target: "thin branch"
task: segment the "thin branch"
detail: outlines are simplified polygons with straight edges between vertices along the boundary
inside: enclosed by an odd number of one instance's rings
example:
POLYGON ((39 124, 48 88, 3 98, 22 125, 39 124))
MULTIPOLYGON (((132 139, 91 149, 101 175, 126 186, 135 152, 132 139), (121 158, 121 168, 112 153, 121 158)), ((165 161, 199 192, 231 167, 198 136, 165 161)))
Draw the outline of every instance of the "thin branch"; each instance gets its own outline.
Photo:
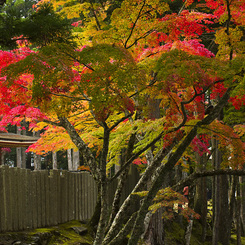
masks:
POLYGON ((45 122, 51 125, 59 127, 62 127, 62 124, 60 122, 56 122, 45 119, 43 119, 43 122, 45 122))
POLYGON ((205 88, 204 88, 202 92, 198 93, 197 92, 195 88, 194 89, 195 93, 193 97, 187 101, 181 101, 181 109, 183 117, 182 123, 176 128, 177 130, 181 128, 183 126, 184 126, 187 120, 187 116, 184 105, 191 103, 195 98, 204 94, 215 84, 218 83, 225 81, 223 79, 221 80, 216 81, 205 88))
POLYGON ((144 34, 138 38, 136 38, 134 42, 130 45, 127 47, 124 48, 128 49, 130 48, 134 45, 140 40, 145 38, 149 35, 155 31, 156 30, 150 30, 148 31, 144 34))
POLYGON ((241 138, 239 137, 233 137, 227 136, 218 131, 205 127, 201 127, 203 126, 199 127, 210 131, 216 134, 217 135, 218 135, 225 139, 233 139, 238 140, 241 138))
POLYGON ((63 97, 75 100, 83 100, 88 101, 88 99, 84 98, 86 99, 79 97, 75 97, 63 94, 58 94, 51 92, 49 93, 51 94, 58 97, 63 97))
POLYGON ((116 127, 122 122, 132 116, 134 113, 131 113, 127 115, 120 119, 109 128, 109 131, 111 131, 116 127))
POLYGON ((95 71, 92 67, 87 64, 86 64, 82 62, 78 59, 74 57, 70 54, 66 52, 65 53, 63 49, 62 51, 65 55, 66 53, 66 55, 79 63, 83 65, 92 71, 95 71))
POLYGON ((157 73, 153 73, 152 79, 151 80, 148 85, 147 85, 138 91, 129 96, 129 98, 131 98, 140 93, 149 87, 153 85, 157 82, 156 75, 157 77, 157 73))
POLYGON ((101 26, 97 16, 96 13, 95 9, 94 9, 92 1, 90 1, 90 3, 92 10, 93 15, 94 15, 97 27, 97 30, 101 30, 101 26))
POLYGON ((136 26, 136 24, 139 19, 141 15, 141 11, 142 13, 144 6, 145 8, 145 4, 146 0, 144 0, 143 3, 142 7, 141 8, 135 21, 133 24, 132 29, 131 27, 131 31, 124 45, 124 46, 127 50, 127 44, 132 35, 134 30, 136 26))

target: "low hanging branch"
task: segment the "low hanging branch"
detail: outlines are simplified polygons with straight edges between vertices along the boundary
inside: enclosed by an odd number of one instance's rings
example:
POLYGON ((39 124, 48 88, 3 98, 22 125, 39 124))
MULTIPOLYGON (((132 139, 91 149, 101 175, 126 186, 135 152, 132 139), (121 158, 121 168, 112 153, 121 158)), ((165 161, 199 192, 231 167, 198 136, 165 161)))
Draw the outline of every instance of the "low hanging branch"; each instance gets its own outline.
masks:
POLYGON ((171 188, 177 191, 181 190, 185 186, 190 185, 198 178, 210 176, 223 175, 230 175, 241 176, 245 175, 245 170, 229 169, 215 169, 217 170, 212 170, 206 171, 196 172, 192 174, 186 178, 182 180, 171 188))

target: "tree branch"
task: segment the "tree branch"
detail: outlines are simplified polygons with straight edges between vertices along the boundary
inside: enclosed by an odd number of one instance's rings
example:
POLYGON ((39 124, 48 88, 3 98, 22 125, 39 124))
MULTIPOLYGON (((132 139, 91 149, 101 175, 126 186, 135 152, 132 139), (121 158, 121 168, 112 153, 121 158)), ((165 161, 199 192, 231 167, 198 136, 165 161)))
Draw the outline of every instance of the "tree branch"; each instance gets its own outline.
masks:
POLYGON ((223 169, 219 169, 215 170, 205 171, 200 172, 196 172, 190 175, 186 178, 177 183, 176 185, 172 186, 172 189, 179 191, 185 186, 193 184, 194 180, 198 178, 210 176, 223 175, 230 175, 241 176, 245 175, 245 170, 223 169))
POLYGON ((127 49, 128 48, 127 45, 128 42, 131 37, 136 26, 136 24, 139 19, 141 15, 141 11, 142 13, 144 6, 145 8, 145 4, 146 0, 144 0, 143 3, 142 7, 141 8, 135 21, 133 24, 133 27, 132 25, 131 31, 126 41, 125 42, 124 47, 127 49))
POLYGON ((127 115, 120 119, 114 124, 109 128, 109 131, 111 131, 116 127, 122 122, 127 119, 133 115, 133 113, 131 113, 127 115))
POLYGON ((99 174, 96 162, 96 160, 90 149, 81 138, 78 134, 76 130, 72 124, 71 124, 67 118, 63 117, 59 117, 58 119, 60 120, 60 124, 68 133, 70 137, 73 142, 77 147, 83 156, 84 159, 86 163, 90 168, 95 181, 98 181, 99 179, 99 174))

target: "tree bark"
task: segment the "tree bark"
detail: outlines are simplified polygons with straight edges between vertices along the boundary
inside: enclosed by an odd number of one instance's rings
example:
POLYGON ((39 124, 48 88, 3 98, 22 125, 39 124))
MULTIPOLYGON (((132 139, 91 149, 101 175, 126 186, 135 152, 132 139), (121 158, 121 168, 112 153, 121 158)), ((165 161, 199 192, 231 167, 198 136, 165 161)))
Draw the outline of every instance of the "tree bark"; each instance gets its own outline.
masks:
POLYGON ((135 195, 131 194, 133 193, 141 191, 145 188, 147 183, 149 179, 151 179, 154 174, 157 173, 157 169, 160 165, 162 161, 172 149, 176 142, 174 139, 174 143, 169 146, 165 148, 162 148, 156 155, 151 165, 149 165, 135 186, 133 190, 123 203, 120 208, 103 242, 103 245, 109 245, 111 240, 115 237, 118 232, 120 231, 123 224, 123 220, 125 219, 125 214, 127 214, 127 210, 129 209, 130 205, 136 201, 138 201, 139 197, 135 195))
POLYGON ((58 169, 57 162, 57 152, 52 152, 52 161, 53 169, 58 169))
POLYGON ((154 181, 151 188, 148 193, 146 197, 144 198, 139 210, 134 226, 132 233, 135 235, 131 236, 128 245, 136 245, 142 233, 142 225, 149 206, 150 206, 153 199, 161 187, 165 177, 178 161, 183 154, 186 149, 192 141, 197 134, 197 130, 199 126, 205 125, 209 125, 213 121, 219 116, 222 109, 228 101, 229 97, 229 93, 231 89, 227 89, 226 93, 224 95, 220 100, 218 104, 214 107, 213 111, 202 120, 196 123, 181 143, 176 150, 165 164, 161 166, 158 170, 159 174, 154 181))
POLYGON ((80 158, 79 151, 74 149, 73 150, 73 170, 76 171, 77 171, 79 166, 80 166, 80 158))
MULTIPOLYGON (((206 238, 206 228, 207 208, 207 190, 206 179, 207 178, 203 177, 196 180, 196 191, 194 199, 194 209, 196 213, 200 214, 200 220, 199 220, 202 226, 202 242, 204 242, 206 238)), ((205 170, 206 166, 206 156, 204 155, 200 156, 199 154, 196 154, 197 164, 197 169, 198 171, 202 171, 205 170)))
POLYGON ((185 245, 190 245, 191 236, 192 232, 193 222, 193 218, 191 218, 188 222, 187 228, 185 234, 185 245))
POLYGON ((241 186, 240 184, 242 184, 242 179, 243 178, 239 177, 239 183, 237 186, 237 198, 236 205, 237 203, 236 208, 236 218, 237 234, 237 245, 242 245, 241 236, 241 232, 242 234, 241 229, 241 186))
POLYGON ((72 155, 72 149, 67 149, 67 154, 68 166, 68 170, 71 171, 73 170, 73 166, 72 155))
MULTIPOLYGON (((229 226, 230 218, 228 200, 228 179, 226 175, 222 175, 224 176, 215 176, 215 190, 214 188, 215 202, 214 222, 213 231, 213 236, 212 245, 218 245, 219 242, 223 245, 229 245, 230 237, 230 224, 229 226)), ((216 168, 220 168, 220 166, 222 159, 221 153, 218 149, 218 142, 219 141, 215 140, 215 150, 216 148, 215 157, 215 164, 216 168)))

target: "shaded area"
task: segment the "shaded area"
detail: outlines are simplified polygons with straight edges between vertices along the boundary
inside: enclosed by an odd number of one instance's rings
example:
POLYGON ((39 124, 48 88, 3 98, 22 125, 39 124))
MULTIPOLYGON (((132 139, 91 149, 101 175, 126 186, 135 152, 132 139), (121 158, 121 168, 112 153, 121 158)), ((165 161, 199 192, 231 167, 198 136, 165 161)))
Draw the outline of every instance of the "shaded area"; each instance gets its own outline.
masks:
POLYGON ((78 221, 75 220, 70 222, 56 226, 51 227, 19 232, 12 232, 4 233, 0 234, 0 245, 21 244, 29 244, 36 245, 47 244, 45 245, 54 244, 81 245, 88 245, 92 243, 92 239, 87 231, 86 225, 82 224, 78 221), (79 234, 79 230, 83 230, 83 232, 79 234))

